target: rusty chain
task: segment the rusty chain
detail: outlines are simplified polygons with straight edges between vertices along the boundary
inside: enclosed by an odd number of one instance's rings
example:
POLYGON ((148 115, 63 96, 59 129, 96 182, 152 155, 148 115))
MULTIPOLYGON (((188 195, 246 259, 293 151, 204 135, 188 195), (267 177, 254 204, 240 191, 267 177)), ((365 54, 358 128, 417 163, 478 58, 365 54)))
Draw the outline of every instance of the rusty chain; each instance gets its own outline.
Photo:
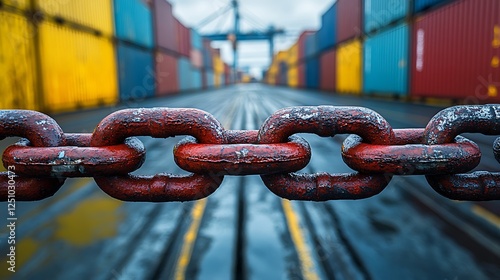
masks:
MULTIPOLYGON (((477 144, 459 135, 463 133, 482 133, 488 135, 500 135, 500 105, 456 106, 441 111, 431 119, 425 129, 394 129, 381 115, 367 108, 328 106, 284 108, 272 114, 258 130, 227 130, 209 113, 196 109, 153 108, 149 109, 127 109, 116 112, 103 119, 91 134, 65 134, 55 120, 39 112, 24 110, 0 110, 0 140, 6 137, 22 137, 17 143, 6 148, 2 155, 4 168, 15 167, 15 175, 11 172, 0 172, 0 200, 7 201, 10 181, 15 178, 16 199, 28 201, 44 199, 56 193, 68 177, 92 177, 103 191, 114 198, 127 201, 149 201, 156 202, 193 200, 207 197, 219 187, 225 175, 259 175, 270 191, 285 199, 321 201, 337 199, 358 199, 370 197, 381 192, 395 175, 425 175, 430 186, 441 195, 455 200, 500 200, 500 173, 481 171, 470 173, 480 162, 481 153, 477 144), (343 142, 341 153, 344 163, 357 172, 341 174, 318 173, 312 174, 294 173, 308 166, 311 156, 311 147, 298 133, 312 133, 322 137, 333 137, 338 134, 350 134, 343 142), (188 135, 174 147, 174 159, 179 167, 193 174, 187 175, 157 174, 153 176, 139 176, 130 174, 142 166, 146 155, 144 144, 134 136, 150 136, 156 138, 165 138, 179 135, 188 135)), ((495 157, 500 163, 500 137, 492 144, 495 157)))

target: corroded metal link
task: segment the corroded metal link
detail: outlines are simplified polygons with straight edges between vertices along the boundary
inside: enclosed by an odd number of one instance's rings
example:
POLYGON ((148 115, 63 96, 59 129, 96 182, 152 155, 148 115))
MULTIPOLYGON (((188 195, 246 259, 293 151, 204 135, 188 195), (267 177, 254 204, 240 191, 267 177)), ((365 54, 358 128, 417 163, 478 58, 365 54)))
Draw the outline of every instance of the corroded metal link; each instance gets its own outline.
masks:
POLYGON ((91 134, 66 134, 64 146, 54 147, 31 147, 30 142, 25 139, 9 147, 4 151, 3 158, 3 162, 5 166, 16 165, 16 174, 27 176, 52 177, 88 177, 125 174, 134 171, 140 167, 144 161, 145 157, 145 152, 144 145, 135 137, 126 138, 124 144, 102 147, 89 147, 91 138, 91 134))
POLYGON ((494 140, 493 149, 494 155, 496 160, 500 163, 500 138, 496 138, 495 142, 494 140))
MULTIPOLYGON (((193 135, 200 143, 217 144, 223 144, 227 142, 222 125, 209 113, 196 109, 154 108, 150 109, 127 109, 116 112, 108 116, 99 123, 92 136, 91 145, 99 147, 120 144, 129 136, 149 136, 157 138, 165 138, 180 135, 193 135)), ((137 176, 129 174, 123 176, 103 177, 93 177, 98 186, 109 195, 118 199, 132 201, 151 201, 155 202, 168 201, 185 201, 203 198, 209 195, 216 190, 223 180, 223 176, 217 174, 212 176, 197 174, 184 176, 165 174, 158 174, 154 176, 137 176)))
MULTIPOLYGON (((259 143, 269 144, 274 143, 282 143, 290 136, 295 133, 313 133, 324 137, 328 136, 332 137, 338 134, 352 133, 360 135, 369 143, 385 145, 390 144, 394 138, 394 134, 390 125, 384 118, 374 111, 365 108, 353 107, 320 106, 316 107, 295 107, 279 110, 266 120, 259 131, 259 143)), ((304 174, 289 173, 289 174, 266 175, 260 176, 268 188, 274 193, 283 198, 319 201, 335 199, 357 199, 369 197, 378 193, 384 189, 390 181, 390 175, 346 174, 330 174, 326 173, 304 174)))
MULTIPOLYGON (((453 138, 462 133, 481 133, 487 135, 500 135, 500 105, 479 105, 477 106, 457 106, 445 109, 440 112, 433 117, 425 129, 424 136, 424 141, 428 144, 433 145, 449 143, 453 138)), ((430 175, 426 176, 427 181, 437 192, 450 199, 467 200, 493 200, 500 199, 500 173, 492 173, 483 171, 479 171, 469 174, 437 175, 430 175)), ((495 158, 499 154, 495 151, 495 158)))
POLYGON ((188 137, 179 143, 174 149, 175 162, 183 169, 191 172, 203 174, 243 175, 262 174, 285 173, 297 171, 305 167, 309 162, 311 156, 309 144, 303 139, 295 136, 289 137, 289 142, 277 144, 257 144, 258 131, 253 130, 247 131, 227 131, 228 144, 198 144, 193 137, 188 137))
POLYGON ((345 163, 351 168, 357 171, 367 173, 390 173, 400 175, 413 175, 446 174, 466 172, 470 171, 478 165, 480 161, 481 155, 479 148, 475 143, 463 137, 459 136, 455 138, 453 143, 437 145, 424 145, 423 140, 424 129, 394 129, 395 138, 391 145, 380 145, 364 143, 362 138, 356 135, 351 135, 343 142, 342 149, 342 157, 345 163))
MULTIPOLYGON (((0 140, 5 138, 14 136, 27 138, 35 147, 55 147, 63 143, 63 131, 55 120, 44 114, 38 112, 26 110, 0 110, 0 140)), ((16 176, 14 181, 15 191, 15 199, 19 201, 27 201, 40 200, 54 195, 64 183, 64 179, 47 178, 43 179, 16 176)), ((7 201, 9 193, 9 186, 13 185, 8 183, 10 179, 7 172, 0 172, 0 201, 7 201)))

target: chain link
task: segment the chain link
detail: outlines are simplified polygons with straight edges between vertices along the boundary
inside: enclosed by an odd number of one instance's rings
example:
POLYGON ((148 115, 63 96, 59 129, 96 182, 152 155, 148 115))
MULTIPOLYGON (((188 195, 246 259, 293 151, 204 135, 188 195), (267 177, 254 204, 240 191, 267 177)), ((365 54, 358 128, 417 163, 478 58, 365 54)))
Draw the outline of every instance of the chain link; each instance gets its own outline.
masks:
MULTIPOLYGON (((155 202, 195 200, 209 196, 221 185, 224 175, 259 175, 270 191, 285 199, 322 201, 336 199, 362 199, 378 194, 388 185, 394 175, 425 175, 428 182, 435 191, 448 198, 460 200, 500 200, 500 173, 481 171, 470 173, 480 162, 481 153, 477 144, 458 134, 465 133, 481 133, 489 135, 500 135, 500 105, 458 106, 445 109, 432 118, 425 129, 394 129, 381 115, 367 108, 328 106, 284 108, 272 114, 258 130, 227 130, 209 113, 196 109, 158 108, 121 110, 105 117, 91 134, 66 134, 53 119, 39 112, 23 110, 0 110, 0 140, 6 137, 23 137, 3 151, 3 163, 6 168, 14 166, 16 173, 0 172, 0 200, 7 200, 9 191, 8 182, 15 176, 16 200, 39 200, 54 195, 68 177, 92 177, 103 191, 114 198, 127 201, 148 201, 155 202), (312 133, 322 137, 333 137, 338 134, 350 134, 343 142, 341 153, 344 163, 357 172, 340 174, 318 173, 310 174, 294 173, 308 166, 311 156, 311 147, 298 133, 312 133), (174 147, 174 159, 179 167, 193 173, 189 175, 156 174, 152 176, 132 175, 143 164, 146 154, 143 143, 134 136, 148 136, 156 138, 166 138, 181 135, 188 136, 174 147)), ((500 163, 500 137, 492 144, 495 157, 500 163)))

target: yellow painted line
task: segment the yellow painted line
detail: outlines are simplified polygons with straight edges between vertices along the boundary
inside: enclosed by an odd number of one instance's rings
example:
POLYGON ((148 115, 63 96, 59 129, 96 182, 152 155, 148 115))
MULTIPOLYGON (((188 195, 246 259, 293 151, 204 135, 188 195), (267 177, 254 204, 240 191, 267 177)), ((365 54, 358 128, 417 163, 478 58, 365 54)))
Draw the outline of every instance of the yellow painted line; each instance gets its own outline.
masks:
POLYGON ((292 207, 291 202, 287 200, 282 200, 282 206, 284 211, 288 226, 289 230, 299 258, 301 269, 302 274, 304 279, 309 280, 314 280, 319 279, 315 269, 313 260, 311 255, 311 251, 307 245, 305 241, 304 235, 301 229, 298 217, 294 211, 292 207))
POLYGON ((500 228, 500 217, 478 205, 473 205, 472 208, 472 212, 499 228, 500 228))
POLYGON ((197 237, 200 225, 204 212, 207 203, 207 199, 203 199, 198 201, 197 201, 193 207, 191 214, 192 221, 190 226, 188 230, 184 236, 183 243, 180 256, 177 263, 174 276, 176 280, 185 280, 186 270, 191 258, 195 241, 197 237))

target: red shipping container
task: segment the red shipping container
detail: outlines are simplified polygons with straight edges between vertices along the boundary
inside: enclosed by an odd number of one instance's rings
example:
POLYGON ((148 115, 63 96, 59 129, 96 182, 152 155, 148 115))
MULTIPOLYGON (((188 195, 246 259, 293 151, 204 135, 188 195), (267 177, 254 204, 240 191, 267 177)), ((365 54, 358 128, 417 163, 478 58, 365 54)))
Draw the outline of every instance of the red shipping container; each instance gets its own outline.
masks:
POLYGON ((299 62, 303 60, 305 56, 305 40, 307 37, 308 36, 315 33, 315 31, 303 31, 300 35, 298 39, 298 60, 299 62))
POLYGON ((229 65, 225 64, 224 65, 225 82, 225 85, 229 85, 231 80, 231 67, 229 65))
POLYGON ((178 80, 178 71, 177 58, 173 56, 161 52, 157 52, 155 57, 156 67, 156 81, 157 85, 156 90, 156 95, 161 96, 168 95, 179 91, 178 80))
POLYGON ((178 52, 178 40, 177 42, 178 34, 178 29, 176 20, 172 12, 172 5, 165 0, 154 0, 154 26, 156 42, 156 45, 163 49, 171 51, 178 52))
POLYGON ((175 20, 177 25, 178 37, 178 51, 180 55, 188 57, 190 56, 191 48, 191 37, 189 28, 185 27, 181 22, 176 19, 175 20))
POLYGON ((411 95, 415 96, 462 99, 469 103, 477 104, 500 100, 500 0, 461 0, 427 14, 417 20, 414 24, 412 46, 411 95))
POLYGON ((200 69, 203 67, 203 56, 200 50, 195 49, 191 49, 190 56, 191 63, 193 67, 200 69))
POLYGON ((362 0, 337 0, 337 44, 347 40, 360 36, 362 33, 363 28, 362 25, 362 0))
POLYGON ((298 67, 298 87, 300 88, 304 88, 306 87, 305 72, 305 62, 299 62, 298 67))
POLYGON ((336 73, 336 50, 335 49, 324 52, 321 56, 320 61, 320 89, 327 91, 335 91, 336 79, 335 81, 336 73))

